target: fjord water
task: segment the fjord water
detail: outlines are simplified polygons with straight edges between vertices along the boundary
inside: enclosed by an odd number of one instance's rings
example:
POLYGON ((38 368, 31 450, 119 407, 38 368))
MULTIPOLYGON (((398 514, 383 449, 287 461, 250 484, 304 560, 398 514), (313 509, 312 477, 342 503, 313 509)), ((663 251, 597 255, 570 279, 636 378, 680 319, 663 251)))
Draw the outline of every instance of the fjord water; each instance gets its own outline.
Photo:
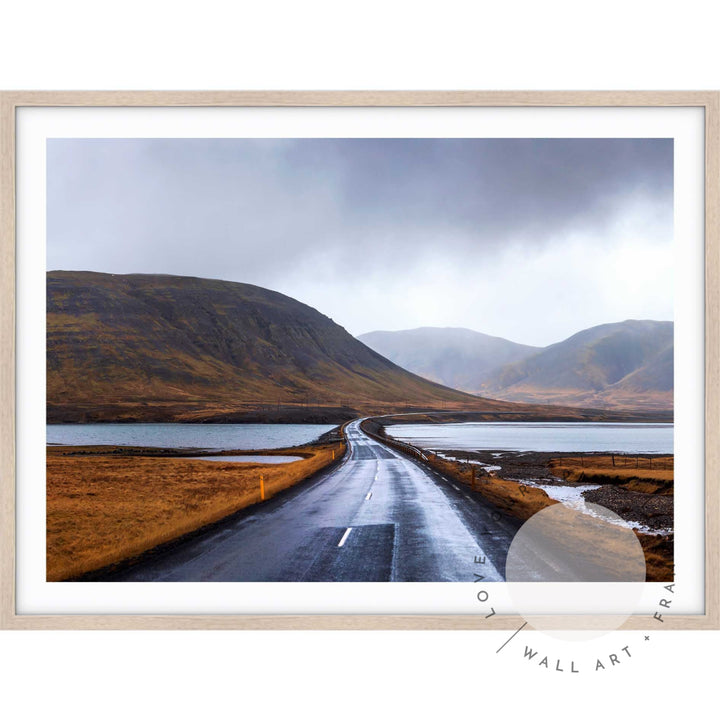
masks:
POLYGON ((184 458, 188 460, 199 460, 213 462, 223 462, 271 464, 285 464, 304 459, 300 456, 282 455, 219 455, 217 456, 192 456, 184 458))
POLYGON ((253 450, 282 448, 305 444, 313 441, 336 426, 331 424, 210 424, 140 423, 122 424, 109 423, 105 424, 57 424, 47 425, 46 443, 66 445, 113 445, 170 448, 192 448, 212 450, 253 450))
POLYGON ((495 450, 504 451, 654 453, 673 454, 673 423, 593 423, 473 422, 467 423, 395 425, 387 428, 388 435, 428 450, 495 450))

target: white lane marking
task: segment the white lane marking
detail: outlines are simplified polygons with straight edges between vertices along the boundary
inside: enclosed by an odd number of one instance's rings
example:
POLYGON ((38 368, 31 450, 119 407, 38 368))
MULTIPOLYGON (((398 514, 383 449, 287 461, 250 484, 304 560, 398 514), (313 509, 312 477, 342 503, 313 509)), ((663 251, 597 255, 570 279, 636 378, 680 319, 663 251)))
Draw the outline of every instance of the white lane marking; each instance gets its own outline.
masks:
POLYGON ((366 496, 365 500, 370 500, 372 496, 372 492, 368 492, 368 494, 366 496))
POLYGON ((346 541, 349 535, 352 530, 352 527, 349 527, 345 532, 342 537, 338 545, 338 547, 342 547, 346 541))

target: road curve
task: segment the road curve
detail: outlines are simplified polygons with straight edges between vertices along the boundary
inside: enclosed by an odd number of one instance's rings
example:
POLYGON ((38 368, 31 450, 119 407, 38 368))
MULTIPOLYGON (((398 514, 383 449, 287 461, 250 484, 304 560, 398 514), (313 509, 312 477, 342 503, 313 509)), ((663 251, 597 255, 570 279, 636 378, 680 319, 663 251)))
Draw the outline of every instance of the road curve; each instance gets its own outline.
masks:
POLYGON ((103 577, 103 581, 283 581, 397 582, 503 581, 506 553, 520 522, 500 514, 480 498, 435 471, 368 437, 354 420, 347 428, 348 450, 341 464, 259 505, 252 506, 224 522, 170 548, 153 554, 131 567, 103 577))

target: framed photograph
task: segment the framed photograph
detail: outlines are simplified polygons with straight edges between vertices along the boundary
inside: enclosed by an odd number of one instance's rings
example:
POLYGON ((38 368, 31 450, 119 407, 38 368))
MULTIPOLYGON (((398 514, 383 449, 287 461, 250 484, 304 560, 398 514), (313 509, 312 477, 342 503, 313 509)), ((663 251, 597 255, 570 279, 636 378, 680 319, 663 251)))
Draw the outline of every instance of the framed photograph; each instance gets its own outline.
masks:
POLYGON ((2 517, 2 627, 22 629, 408 629, 559 630, 719 629, 718 529, 720 94, 713 92, 7 92, 0 95, 2 517))

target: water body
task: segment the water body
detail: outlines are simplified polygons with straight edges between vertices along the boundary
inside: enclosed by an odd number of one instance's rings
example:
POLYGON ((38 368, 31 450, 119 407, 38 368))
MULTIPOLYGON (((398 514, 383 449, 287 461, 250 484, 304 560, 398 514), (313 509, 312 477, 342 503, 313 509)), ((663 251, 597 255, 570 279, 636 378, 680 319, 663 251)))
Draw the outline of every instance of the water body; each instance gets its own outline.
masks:
POLYGON ((487 422, 466 423, 397 425, 386 428, 387 433, 392 437, 428 450, 485 450, 551 452, 599 452, 673 454, 673 423, 577 423, 487 422))
POLYGON ((47 425, 47 444, 72 445, 109 445, 169 448, 194 448, 208 450, 249 450, 285 448, 312 442, 337 425, 326 424, 190 424, 164 423, 113 424, 47 425))
POLYGON ((304 459, 300 456, 278 455, 235 455, 233 456, 202 456, 182 458, 183 459, 222 462, 265 464, 283 464, 293 462, 304 459))

